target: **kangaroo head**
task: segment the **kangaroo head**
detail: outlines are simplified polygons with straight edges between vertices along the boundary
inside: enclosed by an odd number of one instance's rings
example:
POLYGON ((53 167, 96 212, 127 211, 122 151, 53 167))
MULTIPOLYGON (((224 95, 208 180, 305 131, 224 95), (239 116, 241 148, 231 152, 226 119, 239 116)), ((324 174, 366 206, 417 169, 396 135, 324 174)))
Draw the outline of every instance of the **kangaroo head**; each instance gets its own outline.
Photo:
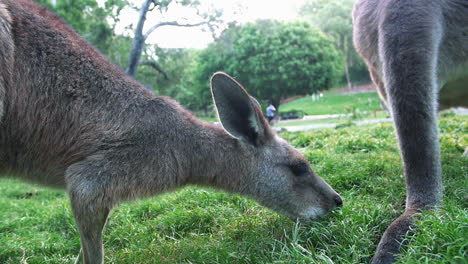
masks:
POLYGON ((242 193, 252 197, 262 204, 289 217, 294 220, 308 221, 316 219, 325 214, 332 209, 342 204, 341 197, 323 180, 314 173, 304 157, 284 140, 275 134, 263 116, 259 103, 244 90, 241 85, 228 75, 224 73, 215 73, 211 79, 211 88, 218 115, 223 127, 230 135, 238 140, 238 144, 248 153, 247 165, 242 167, 242 193))

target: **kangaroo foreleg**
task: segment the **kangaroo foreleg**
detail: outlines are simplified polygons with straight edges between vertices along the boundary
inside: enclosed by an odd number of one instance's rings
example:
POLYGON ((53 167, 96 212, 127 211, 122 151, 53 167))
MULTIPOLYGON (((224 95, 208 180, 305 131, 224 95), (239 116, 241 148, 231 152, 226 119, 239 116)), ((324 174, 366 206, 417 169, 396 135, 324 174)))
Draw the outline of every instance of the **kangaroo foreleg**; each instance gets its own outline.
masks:
POLYGON ((84 203, 72 196, 71 197, 72 209, 79 229, 84 262, 86 264, 99 264, 103 263, 103 255, 102 232, 110 210, 98 204, 90 204, 84 203))
POLYGON ((103 263, 103 251, 102 234, 107 218, 113 205, 109 202, 112 198, 105 181, 102 181, 104 170, 96 168, 91 162, 84 161, 84 162, 71 166, 67 171, 67 185, 73 212, 80 234, 84 263, 87 264, 99 264, 103 263))

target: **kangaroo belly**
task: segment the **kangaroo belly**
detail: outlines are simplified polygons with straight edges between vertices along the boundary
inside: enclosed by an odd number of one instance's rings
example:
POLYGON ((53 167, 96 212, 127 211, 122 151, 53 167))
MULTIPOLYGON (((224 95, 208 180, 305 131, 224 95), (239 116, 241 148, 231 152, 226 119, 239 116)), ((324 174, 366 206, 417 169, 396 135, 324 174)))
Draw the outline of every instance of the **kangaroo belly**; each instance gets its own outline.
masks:
MULTIPOLYGON (((468 75, 457 79, 449 81, 442 85, 438 95, 439 110, 447 109, 453 107, 468 107, 468 75)), ((382 100, 383 100, 388 104, 386 101, 387 96, 384 87, 377 87, 380 96, 382 100)))
POLYGON ((28 144, 23 141, 16 139, 21 139, 21 136, 29 136, 26 134, 16 130, 15 135, 11 135, 8 133, 9 127, 4 124, 0 130, 0 177, 17 178, 27 181, 47 186, 58 188, 64 188, 65 186, 64 172, 66 168, 60 163, 60 159, 49 156, 46 149, 39 150, 34 143, 28 144))

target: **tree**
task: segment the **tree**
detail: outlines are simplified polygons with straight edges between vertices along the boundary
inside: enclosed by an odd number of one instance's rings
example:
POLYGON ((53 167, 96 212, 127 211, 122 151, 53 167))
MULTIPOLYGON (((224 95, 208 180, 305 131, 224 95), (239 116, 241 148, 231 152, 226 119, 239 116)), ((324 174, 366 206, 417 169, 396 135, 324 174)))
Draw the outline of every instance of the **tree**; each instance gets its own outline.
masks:
MULTIPOLYGON (((194 27, 216 22, 221 14, 218 10, 212 14, 204 14, 197 10, 199 21, 191 23, 176 21, 162 21, 154 25, 145 32, 143 32, 144 25, 146 21, 146 17, 148 13, 156 9, 161 13, 166 12, 171 4, 182 6, 189 6, 196 9, 199 6, 199 2, 195 0, 144 0, 140 9, 138 22, 134 32, 134 37, 126 71, 129 75, 134 76, 137 69, 140 64, 140 59, 144 46, 145 42, 150 35, 157 29, 164 26, 194 27)), ((151 62, 156 66, 158 62, 151 62)))
POLYGON ((301 15, 324 32, 333 39, 336 47, 343 54, 344 60, 344 71, 345 77, 348 87, 352 87, 352 78, 353 76, 358 79, 369 79, 367 69, 362 59, 354 50, 352 36, 352 22, 351 13, 355 0, 308 0, 305 5, 301 8, 301 15))
POLYGON ((56 1, 48 0, 37 0, 35 1, 45 6, 61 17, 74 29, 81 34, 85 32, 87 24, 85 19, 89 17, 90 11, 98 7, 96 0, 54 0, 56 1))
POLYGON ((200 110, 207 112, 212 103, 212 99, 209 84, 209 80, 212 74, 218 71, 223 71, 228 72, 233 58, 233 45, 234 41, 238 36, 240 28, 234 23, 230 23, 227 29, 223 31, 221 35, 213 42, 209 44, 207 48, 203 49, 196 58, 196 64, 193 73, 194 84, 193 89, 192 106, 200 110))
POLYGON ((318 30, 303 22, 296 22, 287 24, 268 20, 264 20, 228 29, 217 43, 211 45, 199 55, 200 61, 197 80, 207 80, 214 71, 223 70, 230 74, 247 87, 252 94, 263 100, 270 100, 278 109, 280 100, 290 96, 302 94, 310 94, 330 88, 339 72, 341 65, 341 59, 331 40, 318 30))
MULTIPOLYGON (((155 45, 146 47, 146 52, 141 56, 145 64, 140 63, 141 67, 136 74, 136 78, 146 85, 152 87, 155 92, 169 96, 170 96, 179 100, 191 93, 191 71, 193 70, 195 61, 196 51, 190 49, 160 48, 155 45), (150 63, 157 61, 157 64, 152 64, 150 63), (155 75, 155 70, 160 73, 155 75)), ((182 102, 185 104, 191 102, 187 101, 182 102)))

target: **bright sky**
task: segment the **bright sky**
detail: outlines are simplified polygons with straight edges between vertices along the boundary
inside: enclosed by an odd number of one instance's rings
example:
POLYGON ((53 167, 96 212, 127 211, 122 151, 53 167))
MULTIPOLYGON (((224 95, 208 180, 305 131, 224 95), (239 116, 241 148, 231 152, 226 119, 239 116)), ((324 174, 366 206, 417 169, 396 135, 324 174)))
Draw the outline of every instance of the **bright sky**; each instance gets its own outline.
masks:
MULTIPOLYGON (((223 18, 226 22, 234 20, 243 23, 257 20, 258 19, 273 19, 287 21, 294 20, 297 16, 298 9, 302 6, 305 0, 200 0, 202 11, 221 9, 223 10, 223 18)), ((155 43, 164 48, 204 48, 212 39, 210 32, 203 32, 202 27, 191 28, 181 27, 165 26, 158 29, 152 33, 146 43, 155 43)), ((176 20, 182 22, 181 18, 188 18, 187 22, 193 23, 198 21, 193 8, 181 8, 177 6, 170 6, 167 13, 162 14, 157 12, 152 12, 148 13, 145 25, 144 32, 153 25, 159 22, 176 20)), ((117 32, 127 34, 132 34, 126 27, 132 23, 136 25, 138 18, 138 12, 129 8, 125 8, 121 13, 121 21, 116 27, 117 32)), ((131 0, 135 6, 141 7, 143 0, 131 0)), ((99 0, 100 3, 105 0, 99 0)))

